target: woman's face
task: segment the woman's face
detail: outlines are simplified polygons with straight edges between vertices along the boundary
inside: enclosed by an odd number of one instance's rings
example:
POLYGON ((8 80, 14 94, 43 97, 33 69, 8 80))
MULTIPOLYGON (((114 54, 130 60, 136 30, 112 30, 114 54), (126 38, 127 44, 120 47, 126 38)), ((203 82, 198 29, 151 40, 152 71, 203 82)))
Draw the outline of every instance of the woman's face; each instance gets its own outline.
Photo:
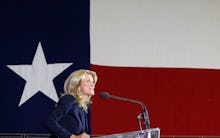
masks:
POLYGON ((92 75, 88 74, 87 73, 85 77, 81 82, 79 88, 80 91, 84 94, 90 96, 94 95, 96 93, 94 92, 95 86, 94 81, 92 75))

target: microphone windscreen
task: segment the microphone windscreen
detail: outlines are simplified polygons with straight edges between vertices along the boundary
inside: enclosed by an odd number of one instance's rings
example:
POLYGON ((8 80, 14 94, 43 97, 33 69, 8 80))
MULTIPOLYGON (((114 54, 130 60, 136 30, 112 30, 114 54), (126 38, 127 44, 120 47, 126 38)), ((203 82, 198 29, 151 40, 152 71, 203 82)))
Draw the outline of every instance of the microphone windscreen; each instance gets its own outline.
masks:
POLYGON ((109 96, 111 95, 107 92, 102 92, 101 94, 100 92, 100 97, 104 99, 111 97, 109 96))

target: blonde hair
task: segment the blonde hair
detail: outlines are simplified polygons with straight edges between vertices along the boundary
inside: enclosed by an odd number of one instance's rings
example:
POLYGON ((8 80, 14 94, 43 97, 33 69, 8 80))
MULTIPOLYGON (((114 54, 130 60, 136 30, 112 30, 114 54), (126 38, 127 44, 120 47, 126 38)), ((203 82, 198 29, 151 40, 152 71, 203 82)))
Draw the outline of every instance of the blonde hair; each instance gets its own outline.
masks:
POLYGON ((71 73, 66 80, 64 84, 64 91, 63 95, 70 94, 75 97, 77 102, 80 107, 82 107, 87 113, 88 108, 88 104, 91 104, 91 97, 90 97, 85 101, 84 102, 83 95, 78 89, 78 87, 83 79, 85 79, 85 77, 87 74, 91 75, 94 81, 94 84, 96 84, 98 78, 97 77, 96 73, 93 71, 82 69, 78 69, 80 70, 77 70, 71 73))

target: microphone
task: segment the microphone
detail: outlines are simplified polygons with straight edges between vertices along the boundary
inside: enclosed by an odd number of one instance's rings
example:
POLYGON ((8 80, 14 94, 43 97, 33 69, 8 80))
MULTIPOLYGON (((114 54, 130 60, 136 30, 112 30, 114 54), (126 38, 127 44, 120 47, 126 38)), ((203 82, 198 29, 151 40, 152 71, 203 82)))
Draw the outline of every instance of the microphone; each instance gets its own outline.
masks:
POLYGON ((100 96, 102 99, 106 99, 111 98, 119 100, 126 101, 138 104, 140 104, 142 108, 143 112, 142 115, 143 113, 144 122, 146 129, 150 129, 150 122, 148 112, 146 107, 144 103, 140 101, 136 100, 128 99, 129 98, 124 98, 119 96, 111 95, 107 92, 102 92, 101 91, 100 96))
POLYGON ((101 94, 100 92, 100 97, 104 99, 110 98, 110 94, 106 92, 102 92, 101 94))

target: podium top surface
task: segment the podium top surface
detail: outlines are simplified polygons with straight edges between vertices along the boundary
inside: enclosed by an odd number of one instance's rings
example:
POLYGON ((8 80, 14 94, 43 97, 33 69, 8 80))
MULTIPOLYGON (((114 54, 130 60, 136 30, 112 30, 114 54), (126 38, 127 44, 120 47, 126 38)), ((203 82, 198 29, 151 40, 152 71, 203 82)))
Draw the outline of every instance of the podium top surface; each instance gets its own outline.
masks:
POLYGON ((160 138, 160 129, 158 128, 153 128, 151 129, 143 130, 142 133, 139 129, 139 131, 133 131, 129 132, 121 133, 106 135, 98 137, 95 138, 160 138))

